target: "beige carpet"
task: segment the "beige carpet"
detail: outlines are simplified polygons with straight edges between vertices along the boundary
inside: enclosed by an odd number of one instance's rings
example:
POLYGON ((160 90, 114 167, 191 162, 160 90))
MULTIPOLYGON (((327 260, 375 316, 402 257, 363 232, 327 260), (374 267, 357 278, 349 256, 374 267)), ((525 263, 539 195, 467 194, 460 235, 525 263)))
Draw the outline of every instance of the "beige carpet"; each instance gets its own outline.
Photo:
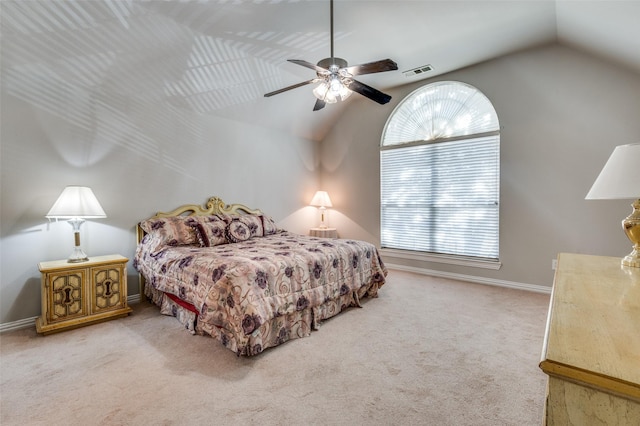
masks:
POLYGON ((144 303, 135 306, 133 316, 41 338, 33 328, 0 335, 1 425, 13 425, 347 425, 540 425, 547 377, 538 368, 549 296, 392 271, 378 298, 365 301, 363 309, 353 308, 330 320, 308 338, 294 340, 253 358, 238 358, 212 338, 189 335, 173 318, 160 316, 156 307, 144 303))

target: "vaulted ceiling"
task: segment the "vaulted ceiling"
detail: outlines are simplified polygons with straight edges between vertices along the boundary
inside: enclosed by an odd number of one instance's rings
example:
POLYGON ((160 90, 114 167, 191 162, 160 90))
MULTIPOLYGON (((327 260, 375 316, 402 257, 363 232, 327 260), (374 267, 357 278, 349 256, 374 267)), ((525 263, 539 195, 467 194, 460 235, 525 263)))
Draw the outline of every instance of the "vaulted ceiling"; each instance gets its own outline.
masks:
MULTIPOLYGON (((231 0, 165 1, 134 0, 4 1, 0 4, 2 40, 1 63, 3 91, 48 111, 60 113, 61 107, 82 117, 83 98, 106 105, 116 113, 122 107, 136 105, 163 108, 182 113, 207 114, 279 129, 320 141, 345 105, 332 105, 313 113, 312 85, 296 89, 265 99, 262 94, 315 77, 314 71, 291 63, 286 59, 303 59, 313 63, 330 56, 329 0, 231 0)), ((334 0, 335 56, 346 58, 350 65, 388 58, 395 60, 400 70, 357 77, 362 82, 382 90, 434 76, 534 46, 557 42, 584 50, 640 71, 640 1, 598 1, 560 0, 508 1, 334 0), (430 64, 434 70, 408 77, 402 72, 430 64)))

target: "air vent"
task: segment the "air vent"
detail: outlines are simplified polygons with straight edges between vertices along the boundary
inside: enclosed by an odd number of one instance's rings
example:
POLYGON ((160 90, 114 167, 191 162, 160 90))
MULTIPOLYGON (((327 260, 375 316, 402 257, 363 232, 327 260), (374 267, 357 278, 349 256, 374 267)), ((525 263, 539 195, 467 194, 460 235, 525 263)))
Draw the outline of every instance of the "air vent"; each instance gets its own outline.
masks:
POLYGON ((430 65, 426 65, 419 67, 409 70, 403 72, 403 74, 407 77, 411 77, 417 75, 423 74, 433 70, 433 67, 430 65))

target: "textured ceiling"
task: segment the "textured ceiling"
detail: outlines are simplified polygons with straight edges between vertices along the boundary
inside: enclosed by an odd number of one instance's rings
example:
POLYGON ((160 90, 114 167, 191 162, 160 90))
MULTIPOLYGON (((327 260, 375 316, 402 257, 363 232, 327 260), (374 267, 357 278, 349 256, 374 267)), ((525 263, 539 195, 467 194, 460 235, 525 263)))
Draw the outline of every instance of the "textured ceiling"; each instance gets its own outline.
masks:
MULTIPOLYGON (((329 0, 251 0, 147 1, 143 0, 7 1, 0 2, 2 25, 2 90, 83 127, 96 118, 90 111, 98 107, 117 117, 137 105, 140 111, 164 111, 148 120, 188 120, 189 114, 206 114, 278 129, 321 141, 344 105, 330 105, 320 112, 311 112, 315 100, 308 85, 267 99, 262 94, 315 77, 314 71, 289 63, 286 59, 303 59, 313 63, 329 56, 329 0)), ((557 41, 606 57, 640 72, 640 1, 466 1, 334 0, 335 55, 347 59, 350 65, 388 58, 397 61, 400 71, 361 76, 358 80, 382 90, 458 69, 518 50, 557 41), (434 71, 407 78, 401 72, 430 63, 434 71)))

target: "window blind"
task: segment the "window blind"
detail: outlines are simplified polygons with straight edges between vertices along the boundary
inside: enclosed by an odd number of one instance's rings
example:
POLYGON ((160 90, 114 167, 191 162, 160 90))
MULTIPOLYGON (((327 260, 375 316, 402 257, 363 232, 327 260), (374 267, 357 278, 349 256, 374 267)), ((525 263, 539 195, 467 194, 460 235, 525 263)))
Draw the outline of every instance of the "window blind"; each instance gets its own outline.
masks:
POLYGON ((493 259, 499 259, 499 134, 487 136, 438 142, 411 143, 381 150, 381 247, 493 259))

